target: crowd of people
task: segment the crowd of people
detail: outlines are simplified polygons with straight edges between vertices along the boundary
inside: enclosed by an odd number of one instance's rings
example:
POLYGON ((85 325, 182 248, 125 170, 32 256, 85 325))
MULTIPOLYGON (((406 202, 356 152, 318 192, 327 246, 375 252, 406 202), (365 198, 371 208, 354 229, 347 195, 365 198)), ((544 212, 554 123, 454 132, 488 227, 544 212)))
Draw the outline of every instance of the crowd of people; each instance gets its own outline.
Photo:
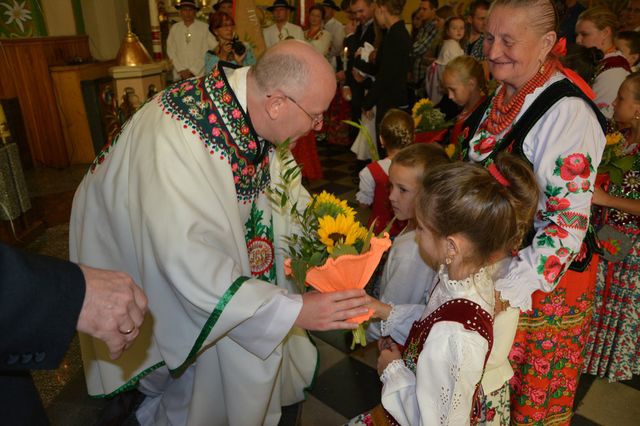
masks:
MULTIPOLYGON (((71 322, 77 317, 89 394, 110 397, 135 388, 145 396, 134 415, 140 424, 278 424, 281 406, 300 402, 315 373, 317 353, 305 330, 353 329, 349 318, 373 310, 366 339, 378 342, 382 404, 351 420, 349 424, 570 424, 578 380, 583 372, 618 381, 640 374, 640 144, 640 0, 630 0, 621 12, 568 0, 477 0, 463 13, 436 0, 424 0, 412 15, 411 32, 403 20, 406 0, 349 0, 339 7, 331 0, 310 6, 306 29, 289 22, 292 6, 285 0, 273 1, 273 25, 262 30, 267 51, 257 58, 251 44, 236 37, 233 2, 220 0, 206 25, 195 19, 196 2, 185 0, 179 5, 182 22, 173 26, 167 44, 177 82, 141 107, 87 173, 74 198, 70 229, 70 260, 93 267, 127 272, 117 276, 128 297, 106 331, 90 326, 79 309, 82 292, 75 294, 71 322), (370 222, 380 230, 392 221, 393 246, 369 294, 359 290, 300 294, 284 274, 283 237, 297 232, 286 211, 272 206, 268 188, 278 185, 288 154, 296 158, 306 179, 322 177, 315 145, 329 117, 370 124, 378 158, 358 171, 360 189, 353 201, 371 209, 370 222), (426 96, 451 120, 443 139, 417 144, 412 105, 426 96), (287 139, 294 146, 284 159, 274 153, 287 139), (343 9, 349 21, 342 25, 333 14, 343 9)), ((65 264, 66 273, 82 290, 82 270, 89 296, 95 271, 65 264)), ((292 204, 310 199, 300 177, 294 179, 292 204)), ((0 247, 3 261, 18 256, 0 247)), ((2 353, 17 351, 5 340, 2 353)), ((104 282, 116 280, 112 272, 104 272, 104 282)))

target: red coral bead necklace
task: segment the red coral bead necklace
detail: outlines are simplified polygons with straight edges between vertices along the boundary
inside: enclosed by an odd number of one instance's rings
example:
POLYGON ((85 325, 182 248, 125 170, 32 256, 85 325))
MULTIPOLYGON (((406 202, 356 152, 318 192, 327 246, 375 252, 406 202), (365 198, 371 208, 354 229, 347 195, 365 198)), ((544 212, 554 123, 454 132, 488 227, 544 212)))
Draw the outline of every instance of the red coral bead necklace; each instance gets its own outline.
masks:
POLYGON ((500 90, 493 101, 489 114, 482 127, 494 135, 499 135, 512 123, 522 108, 526 96, 530 94, 537 88, 542 86, 551 76, 556 69, 552 61, 548 60, 543 65, 539 71, 514 95, 508 103, 504 104, 504 100, 506 93, 506 84, 503 84, 500 90))

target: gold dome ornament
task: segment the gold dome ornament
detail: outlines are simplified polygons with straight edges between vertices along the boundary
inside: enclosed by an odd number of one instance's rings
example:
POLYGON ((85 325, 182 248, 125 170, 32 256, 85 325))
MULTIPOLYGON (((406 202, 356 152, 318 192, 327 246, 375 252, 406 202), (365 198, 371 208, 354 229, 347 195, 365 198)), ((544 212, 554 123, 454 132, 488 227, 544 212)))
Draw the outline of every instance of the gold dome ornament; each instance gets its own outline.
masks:
POLYGON ((125 21, 127 25, 127 32, 121 45, 116 58, 117 64, 121 66, 136 66, 153 63, 151 56, 135 34, 131 30, 131 20, 127 13, 125 16, 125 21))

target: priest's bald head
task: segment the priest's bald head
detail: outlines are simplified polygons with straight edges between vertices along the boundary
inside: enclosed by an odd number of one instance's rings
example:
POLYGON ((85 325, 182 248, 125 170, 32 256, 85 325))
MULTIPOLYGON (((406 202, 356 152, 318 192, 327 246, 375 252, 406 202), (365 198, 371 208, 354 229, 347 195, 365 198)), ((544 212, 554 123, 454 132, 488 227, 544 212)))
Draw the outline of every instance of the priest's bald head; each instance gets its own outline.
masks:
POLYGON ((304 42, 295 40, 285 40, 268 49, 260 60, 252 67, 248 76, 247 95, 248 112, 256 132, 262 137, 274 143, 282 142, 288 139, 294 140, 313 130, 321 130, 323 123, 323 113, 327 110, 336 90, 336 83, 334 71, 328 61, 310 45, 304 42))

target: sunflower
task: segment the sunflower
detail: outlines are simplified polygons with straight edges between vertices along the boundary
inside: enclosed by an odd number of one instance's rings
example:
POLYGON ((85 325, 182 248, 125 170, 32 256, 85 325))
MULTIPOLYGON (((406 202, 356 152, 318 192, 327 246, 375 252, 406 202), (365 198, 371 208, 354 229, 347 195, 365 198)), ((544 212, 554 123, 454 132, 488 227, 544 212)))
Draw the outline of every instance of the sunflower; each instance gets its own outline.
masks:
POLYGON ((618 144, 620 142, 624 139, 622 134, 619 132, 614 132, 616 133, 611 133, 606 135, 606 146, 618 144))
POLYGON ((318 235, 321 241, 327 248, 328 253, 332 254, 334 247, 338 244, 353 246, 358 240, 362 240, 367 234, 367 230, 358 223, 353 216, 347 216, 343 214, 338 214, 336 218, 327 215, 319 219, 318 235))
POLYGON ((412 111, 412 116, 415 118, 421 116, 423 107, 428 107, 432 105, 432 103, 429 98, 424 98, 420 100, 413 106, 412 111))
POLYGON ((314 195, 312 202, 314 206, 314 212, 318 217, 329 216, 335 218, 341 214, 351 218, 355 218, 355 212, 352 208, 348 206, 347 202, 338 198, 333 195, 326 192, 327 191, 323 191, 318 195, 314 195))

